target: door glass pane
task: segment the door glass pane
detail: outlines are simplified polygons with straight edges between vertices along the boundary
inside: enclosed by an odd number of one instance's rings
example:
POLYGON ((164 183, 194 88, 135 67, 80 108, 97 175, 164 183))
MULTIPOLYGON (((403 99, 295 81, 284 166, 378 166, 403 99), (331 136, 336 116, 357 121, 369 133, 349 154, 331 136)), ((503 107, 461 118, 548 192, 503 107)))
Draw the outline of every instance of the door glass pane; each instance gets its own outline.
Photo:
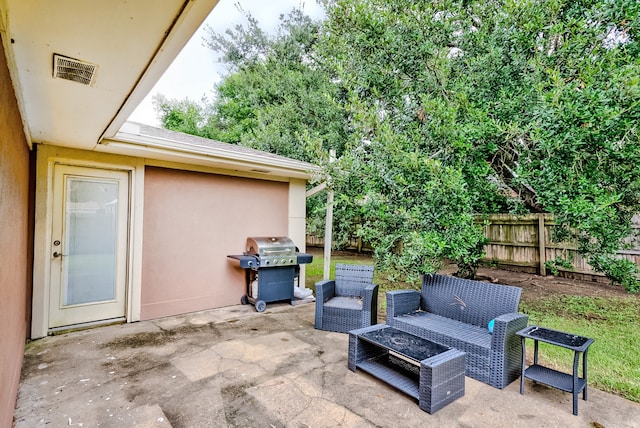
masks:
POLYGON ((114 180, 100 180, 83 177, 66 176, 65 181, 66 185, 65 206, 65 228, 63 245, 64 251, 63 260, 63 302, 64 306, 112 300, 116 299, 116 249, 118 202, 118 182, 114 180))

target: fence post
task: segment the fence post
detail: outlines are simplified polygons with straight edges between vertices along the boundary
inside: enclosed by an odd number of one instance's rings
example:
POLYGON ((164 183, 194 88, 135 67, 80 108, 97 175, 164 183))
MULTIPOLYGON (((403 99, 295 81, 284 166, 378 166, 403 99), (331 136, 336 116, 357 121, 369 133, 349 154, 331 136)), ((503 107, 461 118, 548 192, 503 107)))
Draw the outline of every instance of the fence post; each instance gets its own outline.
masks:
POLYGON ((540 213, 538 216, 538 230, 539 252, 539 271, 541 276, 546 276, 546 233, 544 213, 540 213))

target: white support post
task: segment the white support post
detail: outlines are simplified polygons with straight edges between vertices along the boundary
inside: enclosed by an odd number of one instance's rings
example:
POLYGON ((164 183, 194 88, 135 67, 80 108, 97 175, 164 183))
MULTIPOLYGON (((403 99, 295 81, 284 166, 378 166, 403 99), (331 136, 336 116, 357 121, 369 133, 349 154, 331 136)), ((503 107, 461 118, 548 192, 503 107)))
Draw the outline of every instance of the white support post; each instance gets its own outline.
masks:
MULTIPOLYGON (((327 192, 327 207, 325 228, 324 247, 324 268, 323 279, 327 280, 330 279, 330 265, 331 259, 332 237, 333 211, 334 197, 333 188, 328 187, 327 192)), ((336 154, 335 150, 330 150, 330 162, 334 162, 336 154)))
POLYGON ((323 278, 326 280, 330 279, 330 265, 331 257, 332 235, 333 209, 334 197, 334 193, 332 189, 327 192, 327 204, 326 221, 324 243, 324 273, 323 278))

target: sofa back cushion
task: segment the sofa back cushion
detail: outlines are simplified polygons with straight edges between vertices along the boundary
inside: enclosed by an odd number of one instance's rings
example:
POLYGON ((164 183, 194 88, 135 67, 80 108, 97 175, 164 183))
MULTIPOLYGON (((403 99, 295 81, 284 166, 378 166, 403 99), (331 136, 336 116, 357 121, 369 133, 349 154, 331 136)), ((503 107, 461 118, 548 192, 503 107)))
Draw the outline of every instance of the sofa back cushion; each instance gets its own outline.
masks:
POLYGON ((522 288, 503 285, 463 279, 444 275, 424 275, 422 285, 421 306, 424 310, 438 315, 481 327, 487 328, 488 322, 500 315, 517 312, 522 288))

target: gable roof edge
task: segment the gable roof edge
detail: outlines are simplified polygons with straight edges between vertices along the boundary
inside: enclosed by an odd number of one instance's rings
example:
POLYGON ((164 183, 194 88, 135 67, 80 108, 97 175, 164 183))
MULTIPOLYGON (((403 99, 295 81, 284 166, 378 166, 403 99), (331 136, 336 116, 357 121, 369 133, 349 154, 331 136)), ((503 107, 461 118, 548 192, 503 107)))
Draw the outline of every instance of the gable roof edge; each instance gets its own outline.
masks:
POLYGON ((96 150, 100 151, 152 159, 207 166, 240 171, 253 172, 291 178, 299 178, 307 180, 320 171, 319 167, 313 164, 241 146, 216 141, 182 133, 131 122, 127 122, 113 138, 103 140, 103 144, 97 145, 96 150))

